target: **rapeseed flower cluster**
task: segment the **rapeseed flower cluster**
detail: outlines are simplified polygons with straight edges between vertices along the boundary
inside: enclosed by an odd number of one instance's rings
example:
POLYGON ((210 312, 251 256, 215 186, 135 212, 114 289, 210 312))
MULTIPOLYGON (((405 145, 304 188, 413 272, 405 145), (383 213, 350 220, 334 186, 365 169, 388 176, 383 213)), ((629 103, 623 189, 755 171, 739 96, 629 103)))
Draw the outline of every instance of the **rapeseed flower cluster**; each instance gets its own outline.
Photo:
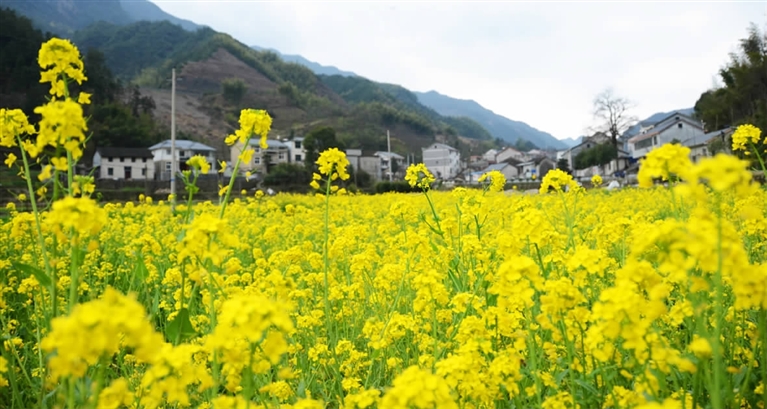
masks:
POLYGON ((761 139, 761 130, 758 128, 750 124, 746 124, 737 127, 731 138, 732 138, 732 150, 735 151, 741 150, 746 151, 748 150, 748 146, 759 143, 761 139))
POLYGON ((407 168, 406 173, 405 180, 409 183, 411 187, 418 187, 425 190, 430 188, 431 184, 434 183, 435 179, 431 172, 428 170, 424 164, 420 163, 421 164, 412 164, 407 168))
POLYGON ((488 178, 490 181, 489 185, 487 189, 492 192, 502 192, 506 184, 506 177, 500 171, 494 170, 481 175, 477 182, 485 182, 488 178))
MULTIPOLYGON (((190 201, 171 212, 167 203, 142 197, 137 202, 100 204, 91 199, 92 180, 74 175, 50 207, 26 212, 9 205, 0 228, 0 407, 125 408, 436 408, 742 408, 767 408, 767 193, 756 184, 745 162, 725 154, 691 163, 683 146, 668 145, 652 151, 640 167, 642 189, 584 190, 566 173, 554 170, 543 176, 541 195, 487 194, 486 190, 461 188, 448 192, 430 190, 434 177, 423 164, 412 164, 405 177, 421 194, 340 195, 348 162, 338 149, 321 153, 314 182, 326 178, 326 195, 257 195, 219 203, 190 201), (653 186, 656 179, 673 181, 668 188, 653 186)), ((23 114, 3 110, 3 144, 18 145, 36 133, 23 114)), ((268 133, 270 122, 263 111, 247 110, 233 142, 268 133)), ((50 174, 72 170, 76 153, 58 143, 48 165, 50 174)), ((74 51, 61 42, 50 61, 62 61, 58 78, 77 78, 78 63, 65 66, 74 51)), ((501 191, 503 176, 489 172, 487 190, 501 191)), ((21 172, 28 176, 30 151, 20 149, 21 172)), ((29 201, 44 184, 27 177, 29 201)), ((190 158, 190 166, 203 172, 208 163, 190 158)))

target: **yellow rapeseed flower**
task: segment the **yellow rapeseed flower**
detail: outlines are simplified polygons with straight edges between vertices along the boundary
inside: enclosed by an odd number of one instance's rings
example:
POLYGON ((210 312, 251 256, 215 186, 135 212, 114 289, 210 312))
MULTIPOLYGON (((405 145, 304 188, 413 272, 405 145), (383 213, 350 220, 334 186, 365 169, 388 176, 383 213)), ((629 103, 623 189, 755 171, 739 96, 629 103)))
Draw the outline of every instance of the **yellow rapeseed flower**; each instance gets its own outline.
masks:
POLYGON ((690 149, 684 146, 677 144, 664 144, 664 145, 649 152, 645 158, 640 161, 640 169, 637 176, 640 187, 652 187, 654 178, 660 178, 665 181, 674 175, 688 181, 692 179, 692 163, 689 157, 690 149))
POLYGON ((206 174, 209 172, 211 165, 204 156, 200 155, 195 155, 187 160, 186 164, 200 171, 201 174, 206 174))
POLYGON ((566 186, 573 190, 578 187, 577 183, 573 179, 571 175, 560 169, 552 169, 543 177, 539 191, 542 194, 548 193, 550 189, 557 191, 562 191, 566 186))
POLYGON ((78 49, 73 43, 66 39, 52 38, 43 44, 39 51, 38 58, 39 67, 45 71, 41 71, 41 83, 51 82, 50 94, 59 97, 64 97, 66 93, 66 86, 65 79, 62 74, 80 84, 87 79, 83 72, 84 66, 78 49))
POLYGON ((35 128, 29 124, 27 116, 19 109, 10 109, 0 108, 0 146, 7 147, 13 147, 17 145, 16 137, 19 135, 29 134, 30 135, 35 133, 35 128))
POLYGON ((37 157, 37 153, 47 146, 56 147, 62 147, 72 154, 73 159, 78 160, 82 155, 82 145, 86 138, 85 132, 88 128, 83 113, 82 106, 71 100, 52 101, 42 106, 35 108, 34 112, 42 116, 39 126, 38 136, 35 145, 37 151, 28 153, 33 157, 37 157))
POLYGON ((411 187, 418 187, 422 189, 428 189, 435 180, 434 176, 422 162, 418 164, 412 164, 408 167, 406 171, 405 180, 409 183, 411 187))
POLYGON ((17 159, 16 155, 12 153, 8 153, 4 162, 6 166, 7 165, 10 168, 16 163, 17 159))
POLYGON ((748 149, 747 144, 756 144, 760 141, 761 135, 761 130, 753 125, 749 124, 740 125, 732 135, 732 151, 742 150, 745 151, 748 149))
POLYGON ((477 181, 481 183, 489 178, 490 180, 489 190, 492 192, 502 192, 506 183, 506 177, 501 172, 497 170, 493 170, 482 175, 477 181))
POLYGON ((324 175, 331 177, 331 179, 339 178, 346 181, 350 176, 347 171, 347 168, 350 164, 345 153, 337 148, 329 148, 321 153, 316 162, 319 172, 324 175))
POLYGON ((52 320, 50 333, 42 340, 40 347, 45 351, 51 352, 56 351, 55 355, 51 357, 48 364, 51 376, 54 381, 67 376, 82 377, 90 366, 96 364, 102 356, 110 356, 118 352, 122 346, 134 348, 133 354, 144 362, 152 362, 164 343, 161 335, 154 331, 153 326, 147 318, 144 308, 134 297, 123 295, 111 288, 107 288, 102 297, 85 303, 76 305, 69 316, 58 317, 52 320))
POLYGON ((379 409, 397 409, 406 408, 429 409, 435 408, 448 409, 459 409, 446 381, 442 378, 428 371, 415 366, 410 366, 398 375, 393 381, 392 388, 387 391, 381 399, 379 409))

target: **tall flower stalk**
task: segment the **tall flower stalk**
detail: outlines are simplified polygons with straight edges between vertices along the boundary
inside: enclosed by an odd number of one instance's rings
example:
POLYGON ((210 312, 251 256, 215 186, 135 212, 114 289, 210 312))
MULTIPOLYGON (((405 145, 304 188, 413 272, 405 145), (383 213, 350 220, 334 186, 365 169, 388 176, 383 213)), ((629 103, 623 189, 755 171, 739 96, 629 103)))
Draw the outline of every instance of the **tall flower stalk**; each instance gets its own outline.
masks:
POLYGON ((316 162, 319 173, 314 173, 312 182, 310 184, 314 189, 319 189, 320 185, 318 181, 322 181, 324 175, 325 187, 324 226, 323 247, 324 302, 326 323, 328 332, 330 335, 330 316, 331 312, 329 300, 329 215, 330 196, 333 192, 344 193, 345 191, 332 184, 337 179, 348 180, 350 176, 346 170, 350 164, 344 153, 336 148, 331 148, 322 152, 316 162))
POLYGON ((260 135, 260 141, 259 146, 263 150, 268 148, 267 139, 267 135, 271 128, 272 118, 265 110, 245 109, 241 111, 239 122, 240 124, 240 129, 236 130, 234 134, 228 136, 225 141, 227 145, 231 146, 237 143, 241 144, 242 148, 232 172, 228 186, 219 193, 223 196, 219 217, 223 218, 231 193, 236 178, 243 163, 249 164, 255 151, 250 145, 250 141, 254 135, 260 135))
POLYGON ((409 184, 413 188, 417 187, 421 189, 430 207, 435 226, 433 226, 424 220, 430 228, 430 229, 441 237, 444 237, 444 232, 441 226, 441 220, 437 213, 429 192, 431 185, 435 181, 435 177, 433 175, 423 163, 412 164, 407 168, 405 179, 409 184))

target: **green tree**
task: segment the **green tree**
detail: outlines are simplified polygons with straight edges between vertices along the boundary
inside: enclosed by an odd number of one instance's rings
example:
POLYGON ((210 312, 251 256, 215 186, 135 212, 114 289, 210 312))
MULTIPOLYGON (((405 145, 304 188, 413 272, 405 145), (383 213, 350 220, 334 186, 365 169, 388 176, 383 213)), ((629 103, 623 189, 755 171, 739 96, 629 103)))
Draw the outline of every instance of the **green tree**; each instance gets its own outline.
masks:
MULTIPOLYGON (((750 123, 767 132, 767 32, 761 30, 752 23, 747 30, 747 36, 740 40, 738 51, 730 55, 730 61, 718 72, 722 85, 709 90, 703 93, 695 104, 695 114, 705 125, 707 131, 712 132, 730 126, 734 127, 743 124, 750 123)), ((763 157, 767 148, 764 144, 756 145, 763 157)), ((755 155, 749 155, 751 160, 756 161, 755 155)))
POLYGON ((237 78, 227 78, 222 81, 222 94, 225 99, 232 104, 237 105, 241 103, 242 99, 247 91, 247 88, 245 84, 241 79, 237 78))
POLYGON ((574 169, 582 169, 594 166, 601 166, 608 163, 617 157, 617 153, 611 143, 606 143, 597 145, 589 149, 584 150, 577 154, 574 160, 574 169))
POLYGON ((312 179, 311 171, 304 167, 293 163, 280 163, 272 168, 268 174, 264 178, 264 185, 274 187, 296 187, 300 186, 304 187, 308 186, 312 179))
POLYGON ((569 167, 569 163, 567 159, 565 158, 560 158, 557 162, 557 168, 567 173, 572 173, 571 169, 569 167))
POLYGON ((516 140, 512 147, 524 152, 529 152, 529 151, 534 149, 538 149, 538 146, 527 140, 521 138, 516 140))
POLYGON ((345 150, 345 146, 342 141, 337 140, 335 130, 331 127, 319 127, 311 131, 305 138, 303 142, 304 148, 306 152, 305 164, 307 169, 314 169, 316 160, 318 159, 320 153, 325 150, 331 148, 337 148, 340 150, 345 150))

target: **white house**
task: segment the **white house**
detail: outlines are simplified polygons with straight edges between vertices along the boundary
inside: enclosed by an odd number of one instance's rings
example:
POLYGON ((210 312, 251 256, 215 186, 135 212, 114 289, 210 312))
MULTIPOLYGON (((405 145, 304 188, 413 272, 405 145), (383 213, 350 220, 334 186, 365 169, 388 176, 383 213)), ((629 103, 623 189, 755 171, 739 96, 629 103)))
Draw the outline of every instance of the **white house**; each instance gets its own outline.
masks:
POLYGON ((289 152, 289 160, 291 163, 302 164, 304 163, 306 156, 306 151, 303 145, 304 137, 295 137, 292 139, 282 141, 288 146, 289 152))
POLYGON ((395 170, 392 176, 397 177, 398 173, 404 175, 405 167, 405 158, 397 153, 384 151, 377 151, 372 155, 380 158, 381 163, 380 167, 382 171, 382 175, 384 178, 388 178, 390 173, 389 168, 389 160, 391 160, 392 168, 395 170))
POLYGON ((481 171, 481 175, 487 173, 491 171, 498 171, 502 173, 506 178, 508 180, 518 177, 519 173, 518 167, 510 163, 503 162, 503 163, 492 164, 487 167, 481 171))
POLYGON ((675 140, 679 142, 704 136, 705 134, 702 123, 686 115, 679 113, 674 113, 651 127, 645 128, 643 132, 633 137, 628 140, 628 149, 631 156, 635 159, 641 158, 654 149, 675 140))
POLYGON ((598 132, 590 136, 585 136, 582 138, 582 142, 564 151, 557 153, 557 160, 563 158, 567 160, 569 169, 574 170, 575 168, 575 159, 579 153, 585 150, 590 149, 600 144, 611 142, 611 138, 607 135, 601 132, 598 132))
POLYGON ((495 162, 498 163, 504 162, 509 159, 514 159, 523 162, 531 160, 531 156, 525 153, 511 147, 507 147, 500 152, 496 155, 495 162))
POLYGON ((687 146, 690 150, 690 157, 693 162, 697 162, 700 158, 713 155, 710 149, 709 143, 718 138, 720 138, 722 142, 723 153, 730 153, 729 146, 727 142, 729 136, 734 132, 733 128, 729 127, 720 130, 708 133, 702 136, 695 136, 686 140, 682 141, 682 145, 687 146))
POLYGON ((460 152, 456 149, 450 146, 440 143, 434 143, 422 149, 423 163, 437 179, 451 179, 457 176, 460 172, 460 152))
POLYGON ((552 169, 556 168, 556 165, 553 160, 545 156, 540 156, 526 162, 520 163, 518 166, 519 173, 521 177, 531 178, 534 176, 539 179, 546 175, 552 169))
POLYGON ((355 178, 358 173, 361 170, 370 175, 374 180, 379 181, 384 179, 388 180, 388 175, 385 174, 382 168, 382 162, 381 158, 369 152, 364 152, 360 149, 347 149, 345 152, 350 163, 355 173, 355 178))
POLYGON ((96 177, 100 179, 154 180, 155 170, 152 153, 147 148, 99 147, 96 151, 93 158, 93 167, 97 168, 96 177))
MULTIPOLYGON (((267 174, 272 167, 282 163, 289 163, 291 158, 291 147, 295 147, 294 141, 283 141, 271 139, 267 139, 267 149, 261 149, 260 144, 260 139, 256 138, 252 138, 249 143, 251 148, 255 151, 251 158, 250 162, 241 164, 239 170, 242 173, 249 172, 267 174)), ((243 143, 237 142, 230 149, 230 160, 232 164, 236 163, 243 147, 243 143)))
POLYGON ((491 149, 482 155, 483 159, 489 162, 490 163, 495 163, 496 159, 496 155, 497 156, 499 152, 495 149, 491 149))
MULTIPOLYGON (((187 160, 193 156, 198 155, 204 156, 211 165, 210 174, 217 174, 216 168, 217 164, 215 155, 216 149, 198 142, 187 140, 175 140, 176 166, 175 173, 188 169, 187 160)), ((161 180, 169 180, 172 171, 171 168, 172 159, 171 152, 171 140, 166 140, 150 147, 148 150, 152 152, 155 169, 155 175, 161 180)))

